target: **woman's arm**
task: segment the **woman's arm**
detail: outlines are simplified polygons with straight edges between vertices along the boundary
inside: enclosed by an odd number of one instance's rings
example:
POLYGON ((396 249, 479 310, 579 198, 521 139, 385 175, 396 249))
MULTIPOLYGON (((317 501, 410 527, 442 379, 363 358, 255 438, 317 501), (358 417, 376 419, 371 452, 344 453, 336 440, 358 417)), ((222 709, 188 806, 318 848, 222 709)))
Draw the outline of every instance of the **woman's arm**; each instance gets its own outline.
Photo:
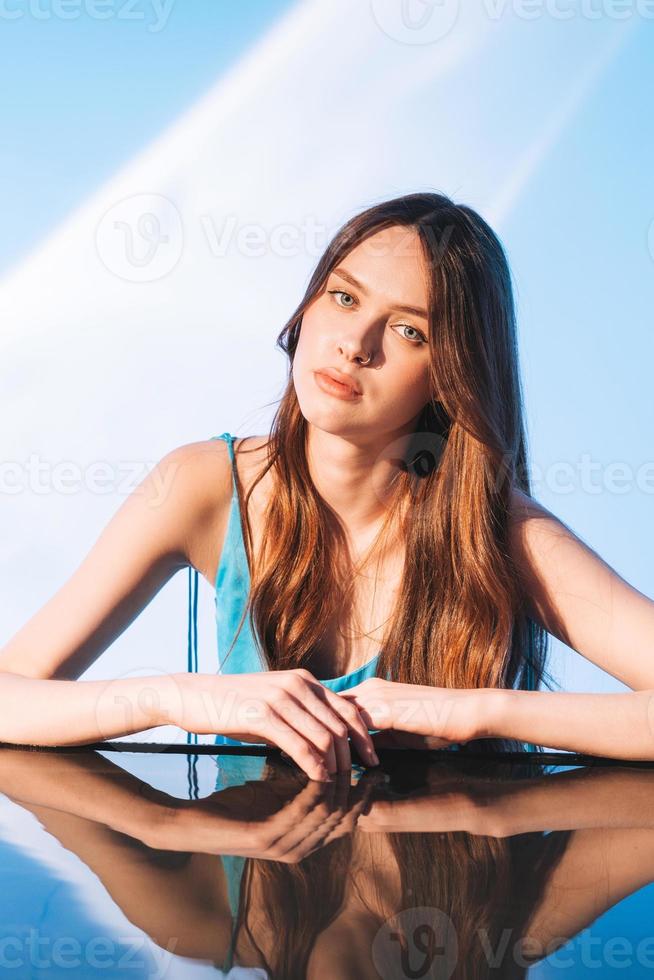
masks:
POLYGON ((513 492, 509 529, 510 551, 529 602, 531 616, 549 632, 577 652, 634 690, 650 690, 654 688, 654 600, 643 594, 627 582, 569 528, 542 505, 516 488, 513 492))
POLYGON ((17 749, 0 749, 0 792, 22 806, 64 813, 91 823, 102 824, 120 837, 129 836, 153 851, 188 852, 192 841, 192 851, 209 855, 241 855, 295 864, 336 837, 352 832, 371 795, 377 779, 373 773, 352 787, 350 773, 340 773, 330 784, 300 780, 292 770, 280 767, 273 782, 261 780, 241 785, 231 785, 198 800, 179 799, 145 783, 97 753, 42 753, 17 749))
MULTIPOLYGON (((182 445, 163 457, 118 509, 76 571, 63 585, 0 650, 0 671, 41 679, 77 679, 128 626, 176 571, 188 565, 202 526, 207 526, 223 503, 228 505, 230 492, 229 461, 225 453, 217 452, 215 442, 182 445)), ((212 551, 220 543, 211 541, 212 551)))
POLYGON ((481 716, 487 720, 486 735, 501 735, 560 749, 624 759, 654 760, 654 601, 631 586, 550 511, 517 489, 513 496, 513 511, 510 526, 511 552, 530 600, 532 616, 552 634, 632 689, 633 693, 598 694, 588 693, 504 691, 481 691, 481 716))
POLYGON ((451 742, 463 743, 481 738, 504 737, 574 752, 627 760, 654 760, 654 690, 611 694, 523 691, 490 688, 472 689, 454 689, 395 682, 373 677, 337 695, 354 703, 370 729, 405 732, 451 742))
POLYGON ((479 737, 508 737, 556 749, 626 760, 654 760, 654 689, 612 694, 496 690, 483 689, 477 692, 479 699, 479 737))
POLYGON ((190 563, 202 564, 203 556, 196 555, 201 539, 213 551, 220 547, 213 533, 219 508, 228 506, 231 490, 231 471, 227 452, 218 451, 216 442, 179 446, 164 457, 120 507, 71 578, 0 650, 0 739, 11 743, 48 744, 75 744, 130 733, 170 721, 177 688, 168 677, 146 677, 106 682, 74 681, 123 632, 175 572, 190 563))
POLYGON ((138 732, 166 724, 178 725, 183 715, 182 675, 159 675, 104 681, 74 681, 37 679, 7 672, 0 674, 0 742, 18 745, 61 746, 82 745, 138 732))

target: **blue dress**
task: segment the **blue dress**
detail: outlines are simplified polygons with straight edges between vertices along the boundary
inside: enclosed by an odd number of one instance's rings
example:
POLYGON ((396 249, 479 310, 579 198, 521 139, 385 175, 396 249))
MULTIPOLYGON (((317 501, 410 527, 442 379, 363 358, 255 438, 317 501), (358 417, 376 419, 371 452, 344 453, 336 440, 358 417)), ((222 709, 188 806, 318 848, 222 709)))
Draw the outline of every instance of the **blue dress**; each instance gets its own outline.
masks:
MULTIPOLYGON (((226 535, 216 576, 214 597, 219 661, 219 674, 249 673, 268 669, 261 658, 247 616, 231 653, 226 657, 246 605, 250 584, 250 578, 240 513, 233 442, 235 437, 226 432, 212 438, 224 439, 227 443, 232 465, 232 479, 233 487, 226 535)), ((266 761, 265 756, 249 756, 223 755, 219 757, 216 790, 232 785, 241 785, 247 781, 259 781, 266 761)), ((317 678, 325 686, 336 693, 352 687, 369 677, 376 676, 379 654, 356 670, 334 678, 317 678)), ((230 905, 234 922, 237 916, 241 878, 246 858, 235 855, 222 855, 227 880, 230 905)), ((189 575, 189 670, 197 670, 197 571, 189 570, 195 575, 196 589, 193 597, 189 575), (196 647, 194 660, 192 653, 193 643, 196 647)), ((250 746, 257 743, 243 742, 218 733, 215 737, 215 745, 241 745, 250 746)), ((228 959, 223 969, 232 968, 234 947, 233 934, 228 959)), ((456 751, 459 743, 454 743, 448 747, 456 751)))

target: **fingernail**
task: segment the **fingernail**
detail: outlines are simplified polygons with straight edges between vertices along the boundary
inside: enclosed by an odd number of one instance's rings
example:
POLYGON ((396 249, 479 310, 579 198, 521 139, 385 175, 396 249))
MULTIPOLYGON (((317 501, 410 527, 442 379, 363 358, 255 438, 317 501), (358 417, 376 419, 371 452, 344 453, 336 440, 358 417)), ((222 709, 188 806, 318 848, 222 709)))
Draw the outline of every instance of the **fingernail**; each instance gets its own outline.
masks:
POLYGON ((369 751, 370 757, 373 762, 373 764, 378 765, 379 765, 379 759, 374 749, 370 749, 369 751))

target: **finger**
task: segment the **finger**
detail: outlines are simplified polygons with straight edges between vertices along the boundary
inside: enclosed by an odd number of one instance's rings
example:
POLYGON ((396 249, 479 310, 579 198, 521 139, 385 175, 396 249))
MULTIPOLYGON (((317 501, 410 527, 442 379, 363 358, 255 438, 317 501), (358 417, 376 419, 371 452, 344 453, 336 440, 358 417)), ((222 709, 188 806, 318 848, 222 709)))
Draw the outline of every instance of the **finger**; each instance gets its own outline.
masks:
MULTIPOLYGON (((271 819, 287 820, 290 826, 297 826, 311 819, 314 812, 325 799, 330 800, 331 790, 331 783, 318 783, 312 780, 308 780, 290 798, 287 789, 282 797, 276 795, 277 809, 267 816, 271 819)), ((262 785, 268 786, 275 794, 275 788, 268 783, 262 785)), ((283 757, 288 758, 287 754, 282 752, 283 757)))
POLYGON ((364 818, 363 813, 366 803, 366 799, 360 799, 354 805, 343 817, 330 833, 323 841, 323 846, 325 846, 335 839, 339 837, 352 834, 360 820, 364 818))
POLYGON ((334 779, 334 786, 335 790, 334 797, 334 808, 340 811, 345 811, 353 805, 354 801, 352 782, 352 771, 351 767, 349 771, 337 773, 334 779))
POLYGON ((348 793, 347 799, 342 819, 325 839, 322 846, 325 846, 338 837, 353 834, 355 830, 359 820, 372 804, 373 783, 371 780, 367 786, 359 784, 353 786, 345 787, 348 793))
POLYGON ((341 819, 341 815, 332 814, 322 825, 309 834, 300 832, 300 829, 296 828, 296 840, 286 851, 283 855, 276 856, 276 860, 282 860, 286 863, 297 863, 303 860, 309 855, 325 846, 325 842, 341 819))
POLYGON ((349 757, 349 745, 347 749, 347 760, 343 762, 342 750, 339 759, 336 746, 337 732, 342 741, 348 733, 340 719, 335 720, 326 712, 324 704, 307 687, 302 690, 302 702, 292 691, 286 690, 273 703, 276 712, 283 715, 285 721, 309 739, 321 754, 328 772, 333 773, 342 768, 351 768, 349 757), (321 710, 319 715, 316 710, 316 704, 321 710))
MULTIPOLYGON (((281 747, 278 737, 278 730, 283 731, 288 738, 288 729, 292 729, 314 747, 318 754, 328 777, 330 772, 336 769, 333 742, 333 733, 317 718, 305 709, 298 695, 298 688, 292 689, 284 686, 275 691, 275 696, 265 702, 266 715, 256 719, 256 727, 251 725, 248 739, 253 740, 263 740, 267 743, 281 747)), ((286 755, 298 761, 291 751, 286 755)), ((301 765, 305 772, 313 778, 305 766, 301 765)), ((305 689, 299 688, 303 693, 305 689)))
POLYGON ((326 840, 332 835, 334 828, 338 826, 343 818, 342 812, 331 812, 318 826, 307 832, 306 828, 296 827, 293 834, 289 833, 288 837, 284 840, 284 845, 287 849, 283 859, 289 862, 301 860, 310 854, 324 846, 326 840))
POLYGON ((351 734, 352 740, 360 757, 373 765, 379 765, 379 760, 376 755, 374 745, 366 724, 357 705, 352 701, 348 700, 340 693, 336 693, 321 685, 325 697, 328 703, 343 720, 351 734))
POLYGON ((340 691, 337 697, 356 708, 366 729, 387 728, 392 728, 392 705, 385 699, 381 693, 373 699, 355 688, 340 691))
POLYGON ((324 760, 324 752, 319 751, 311 739, 291 725, 278 713, 271 709, 273 716, 270 723, 274 726, 274 741, 307 775, 311 779, 323 782, 329 781, 329 772, 324 760))
POLYGON ((269 819, 276 822, 283 831, 284 823, 295 830, 298 826, 309 827, 319 824, 332 812, 334 791, 332 781, 321 783, 310 780, 305 783, 302 790, 290 801, 286 801, 284 805, 269 819))
POLYGON ((330 783, 333 789, 332 813, 328 819, 324 821, 321 835, 314 834, 310 836, 305 833, 303 851, 304 857, 325 846, 335 836, 340 836, 345 831, 337 832, 350 812, 356 812, 355 823, 360 810, 364 807, 367 801, 367 794, 351 784, 351 771, 337 773, 330 783))
POLYGON ((311 685, 307 685, 304 695, 304 706, 323 724, 332 732, 335 758, 335 766, 329 771, 350 771, 352 766, 351 753, 348 738, 348 726, 341 713, 334 710, 323 696, 322 691, 326 689, 317 682, 321 690, 318 690, 311 685))
POLYGON ((289 860, 301 857, 313 845, 314 841, 320 841, 331 829, 333 825, 341 819, 341 815, 334 808, 332 780, 327 784, 320 784, 321 800, 310 813, 305 815, 303 819, 297 819, 290 823, 288 819, 271 821, 269 827, 270 835, 266 849, 269 853, 274 851, 275 858, 281 860, 289 860))
POLYGON ((322 847, 333 831, 342 821, 348 806, 347 792, 349 780, 349 773, 341 772, 327 784, 320 786, 316 783, 307 784, 318 787, 321 798, 320 805, 315 807, 313 811, 303 819, 296 819, 290 829, 284 825, 283 832, 276 838, 271 837, 270 848, 275 850, 275 859, 291 862, 299 860, 322 847))
POLYGON ((323 727, 331 732, 334 755, 334 764, 328 763, 329 772, 350 771, 352 765, 350 747, 348 739, 348 728, 340 713, 336 711, 328 704, 324 695, 324 687, 311 674, 305 677, 297 677, 296 681, 300 686, 290 690, 291 695, 296 697, 303 708, 307 709, 317 720, 319 733, 323 727))

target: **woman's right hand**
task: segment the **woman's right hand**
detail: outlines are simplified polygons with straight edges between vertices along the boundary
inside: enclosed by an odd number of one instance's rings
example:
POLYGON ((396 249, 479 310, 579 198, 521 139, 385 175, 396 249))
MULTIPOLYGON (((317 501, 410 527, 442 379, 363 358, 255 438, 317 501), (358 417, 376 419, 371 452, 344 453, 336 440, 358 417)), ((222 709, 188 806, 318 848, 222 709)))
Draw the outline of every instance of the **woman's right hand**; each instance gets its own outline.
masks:
POLYGON ((328 689, 305 668, 234 674, 178 674, 181 717, 175 722, 186 731, 202 734, 222 734, 239 741, 260 742, 279 747, 312 779, 323 781, 329 779, 329 773, 352 768, 349 735, 360 756, 369 765, 378 765, 372 739, 357 707, 328 689))

